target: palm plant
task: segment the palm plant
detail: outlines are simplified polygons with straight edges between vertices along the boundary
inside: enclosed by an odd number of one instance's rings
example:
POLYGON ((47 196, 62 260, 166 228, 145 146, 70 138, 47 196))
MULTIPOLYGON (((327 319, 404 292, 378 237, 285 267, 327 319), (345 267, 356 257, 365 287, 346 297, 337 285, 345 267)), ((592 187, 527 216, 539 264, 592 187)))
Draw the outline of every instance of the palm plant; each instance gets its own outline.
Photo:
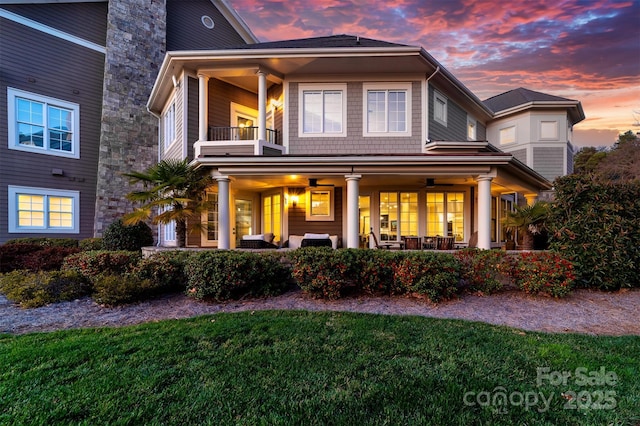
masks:
POLYGON ((528 250, 533 249, 534 243, 534 235, 542 233, 545 229, 545 222, 548 216, 549 208, 548 202, 538 201, 530 205, 524 206, 515 206, 514 211, 508 212, 506 216, 503 220, 503 224, 508 231, 517 231, 522 235, 523 241, 523 249, 528 250))
POLYGON ((168 159, 153 165, 143 172, 134 172, 125 174, 132 184, 142 183, 144 189, 131 192, 126 196, 129 200, 142 203, 141 207, 124 216, 124 223, 133 224, 153 217, 152 222, 156 224, 168 224, 175 221, 177 242, 178 247, 185 247, 186 243, 187 223, 193 224, 194 227, 200 227, 200 214, 208 208, 206 197, 206 189, 213 184, 213 180, 206 169, 195 167, 189 164, 187 160, 178 160, 168 159))

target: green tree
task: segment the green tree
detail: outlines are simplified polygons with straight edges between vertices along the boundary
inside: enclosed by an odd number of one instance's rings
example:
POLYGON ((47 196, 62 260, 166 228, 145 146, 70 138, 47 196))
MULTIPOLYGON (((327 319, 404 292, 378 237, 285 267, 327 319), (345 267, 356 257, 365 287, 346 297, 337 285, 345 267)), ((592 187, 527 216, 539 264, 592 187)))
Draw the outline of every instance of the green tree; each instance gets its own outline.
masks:
POLYGON ((528 250, 533 249, 534 243, 534 236, 542 233, 545 229, 545 222, 549 213, 549 208, 548 203, 542 201, 538 201, 530 205, 522 206, 515 206, 514 211, 510 211, 504 219, 503 224, 508 231, 519 231, 523 238, 523 249, 528 250))
POLYGON ((175 221, 177 242, 179 247, 186 247, 187 223, 200 229, 200 214, 208 208, 206 197, 206 189, 213 184, 213 180, 206 169, 195 167, 189 164, 187 160, 170 160, 162 161, 142 172, 135 172, 126 174, 132 184, 142 183, 144 189, 128 193, 127 198, 132 201, 142 203, 142 207, 136 208, 133 213, 126 214, 123 221, 127 224, 133 224, 153 217, 152 222, 156 224, 168 224, 175 221))
POLYGON ((588 175, 596 181, 606 183, 620 183, 632 181, 640 178, 640 139, 637 134, 630 130, 620 135, 614 145, 608 151, 601 148, 587 147, 580 150, 574 159, 574 173, 580 175, 588 175))

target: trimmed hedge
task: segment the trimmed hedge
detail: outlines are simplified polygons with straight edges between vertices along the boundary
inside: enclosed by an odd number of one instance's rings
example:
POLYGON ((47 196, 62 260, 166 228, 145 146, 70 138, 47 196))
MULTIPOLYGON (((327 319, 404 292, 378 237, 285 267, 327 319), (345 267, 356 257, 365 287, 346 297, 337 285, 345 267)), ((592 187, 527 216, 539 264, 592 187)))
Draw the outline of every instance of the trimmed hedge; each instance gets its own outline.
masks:
POLYGON ((103 249, 117 251, 134 251, 139 250, 143 247, 153 245, 153 233, 150 227, 145 222, 140 222, 134 225, 124 225, 120 218, 107 227, 104 232, 102 241, 103 249))
POLYGON ((46 271, 59 270, 61 267, 65 258, 72 254, 77 253, 81 250, 76 247, 69 247, 62 245, 41 245, 37 243, 23 243, 16 242, 0 246, 0 273, 9 272, 16 270, 41 271, 46 271))
POLYGON ((79 248, 83 251, 89 251, 102 250, 104 249, 103 240, 102 238, 88 238, 79 241, 79 248))
POLYGON ((32 272, 21 270, 17 270, 12 272, 0 275, 0 290, 10 300, 25 308, 31 308, 43 306, 51 303, 68 300, 73 300, 89 294, 90 287, 85 279, 78 273, 74 271, 46 271, 32 272))
POLYGON ((92 251, 82 252, 66 257, 62 267, 63 270, 73 270, 79 273, 93 283, 101 275, 123 274, 128 272, 141 260, 141 255, 139 252, 125 251, 113 251, 102 250, 98 251, 92 251))
POLYGON ((414 293, 428 297, 429 301, 436 302, 449 299, 456 294, 460 280, 460 264, 453 255, 445 253, 410 251, 396 263, 394 270, 394 279, 395 287, 402 290, 402 292, 414 293))
POLYGON ((218 250, 198 253, 189 257, 185 266, 185 273, 187 277, 187 290, 186 294, 197 299, 211 299, 219 301, 239 298, 246 295, 257 296, 267 296, 280 294, 286 289, 291 274, 285 264, 273 255, 265 255, 260 253, 218 250))
POLYGON ((616 184, 596 182, 590 176, 578 175, 571 175, 556 179, 554 184, 556 189, 555 199, 547 223, 550 233, 550 248, 563 254, 574 264, 577 284, 582 287, 588 287, 606 290, 616 290, 622 287, 640 287, 640 219, 640 181, 616 184))
POLYGON ((25 238, 20 238, 9 240, 4 245, 21 244, 35 244, 44 247, 58 247, 77 248, 79 244, 78 240, 71 238, 62 238, 40 237, 29 237, 25 238))

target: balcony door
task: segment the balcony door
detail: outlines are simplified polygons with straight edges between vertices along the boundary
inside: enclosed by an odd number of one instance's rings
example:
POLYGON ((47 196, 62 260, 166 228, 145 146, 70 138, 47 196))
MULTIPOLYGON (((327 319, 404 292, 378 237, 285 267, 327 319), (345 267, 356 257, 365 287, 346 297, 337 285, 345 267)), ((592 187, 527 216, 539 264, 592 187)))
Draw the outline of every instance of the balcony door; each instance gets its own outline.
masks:
POLYGON ((230 126, 236 131, 232 132, 232 139, 239 140, 254 140, 258 138, 257 128, 258 118, 258 111, 248 107, 235 103, 231 103, 231 121, 230 126))

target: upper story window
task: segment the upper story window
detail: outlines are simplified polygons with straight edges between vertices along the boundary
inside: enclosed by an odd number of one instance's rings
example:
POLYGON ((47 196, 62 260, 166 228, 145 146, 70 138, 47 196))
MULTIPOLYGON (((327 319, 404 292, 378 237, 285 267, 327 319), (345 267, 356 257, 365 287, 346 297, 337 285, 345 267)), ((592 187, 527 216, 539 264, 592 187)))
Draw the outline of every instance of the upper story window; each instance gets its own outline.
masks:
POLYGON ((333 85, 300 85, 300 123, 299 136, 327 136, 331 137, 340 136, 346 136, 346 85, 342 84, 333 85))
POLYGON ((410 84, 365 84, 363 104, 365 105, 364 122, 365 136, 410 136, 411 98, 411 89, 410 84))
POLYGON ((511 126, 504 128, 500 129, 499 134, 500 145, 501 144, 505 144, 514 143, 516 140, 516 135, 515 126, 511 126))
POLYGON ((467 136, 468 140, 473 141, 477 140, 477 125, 476 120, 472 117, 468 116, 467 119, 467 136))
POLYGON ((31 93, 16 89, 8 88, 8 148, 16 150, 75 158, 79 158, 79 104, 72 103, 31 93))
POLYGON ((162 126, 164 145, 165 148, 169 147, 176 139, 176 131, 175 102, 172 101, 168 108, 164 112, 162 115, 162 126))
POLYGON ((434 113, 434 120, 439 123, 445 126, 447 125, 447 116, 448 102, 447 98, 440 93, 434 90, 434 103, 433 107, 434 113))
POLYGON ((8 186, 9 198, 9 233, 79 233, 79 191, 57 190, 16 186, 8 186))

